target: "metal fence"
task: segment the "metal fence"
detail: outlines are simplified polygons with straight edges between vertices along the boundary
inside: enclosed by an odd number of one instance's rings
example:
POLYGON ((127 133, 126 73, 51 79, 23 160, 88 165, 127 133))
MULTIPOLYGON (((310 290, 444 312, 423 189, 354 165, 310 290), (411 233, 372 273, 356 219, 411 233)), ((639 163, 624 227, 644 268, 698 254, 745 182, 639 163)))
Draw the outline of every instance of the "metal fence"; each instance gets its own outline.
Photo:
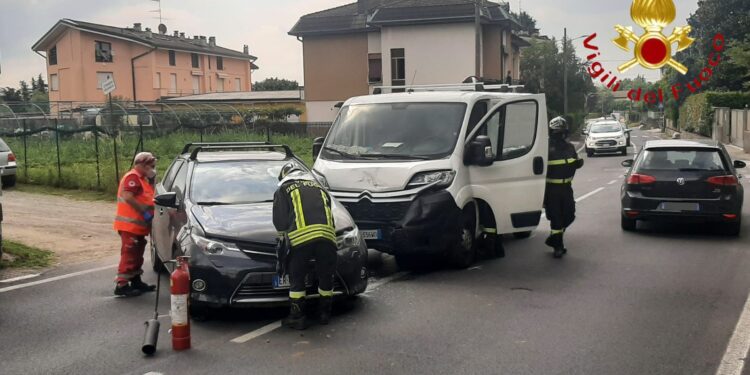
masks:
POLYGON ((274 118, 274 111, 269 111, 270 106, 241 103, 206 104, 114 101, 110 103, 55 102, 49 103, 0 103, 0 135, 16 154, 18 165, 17 179, 22 182, 89 190, 116 191, 118 179, 131 166, 134 155, 143 150, 154 152, 159 158, 162 171, 185 143, 203 141, 234 141, 257 140, 288 143, 299 151, 303 159, 308 156, 311 138, 327 135, 329 123, 286 122, 284 118, 274 118))

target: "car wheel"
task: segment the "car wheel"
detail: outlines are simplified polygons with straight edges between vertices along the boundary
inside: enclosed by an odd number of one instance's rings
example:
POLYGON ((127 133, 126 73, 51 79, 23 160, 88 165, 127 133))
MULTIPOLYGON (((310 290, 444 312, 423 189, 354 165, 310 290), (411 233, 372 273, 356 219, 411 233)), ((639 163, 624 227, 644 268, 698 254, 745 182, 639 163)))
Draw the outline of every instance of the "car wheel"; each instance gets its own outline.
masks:
POLYGON ((739 221, 729 223, 725 226, 723 231, 726 235, 731 236, 739 236, 741 231, 741 219, 737 220, 739 221))
POLYGON ((474 219, 473 215, 464 215, 464 217, 459 238, 457 242, 449 251, 449 260, 451 265, 457 268, 461 269, 469 267, 474 262, 476 254, 476 242, 474 226, 474 219))
POLYGON ((532 231, 525 231, 523 232, 519 232, 513 233, 514 238, 519 239, 526 239, 530 237, 532 233, 532 231))
POLYGON ((631 219, 624 216, 621 216, 621 226, 622 230, 627 231, 635 231, 637 228, 637 220, 635 219, 631 219))
POLYGON ((10 175, 8 176, 3 176, 2 179, 2 183, 3 187, 11 187, 15 186, 16 182, 16 175, 10 175))
POLYGON ((165 269, 164 265, 162 261, 158 256, 152 239, 149 241, 150 247, 150 251, 151 263, 153 271, 157 273, 157 274, 164 273, 165 269))
POLYGON ((590 157, 594 156, 594 152, 587 148, 586 149, 586 153, 588 157, 590 157))
POLYGON ((189 308, 189 315, 191 320, 199 322, 204 322, 210 320, 212 311, 209 307, 196 306, 192 303, 190 303, 189 308))
POLYGON ((621 151, 622 155, 626 155, 628 154, 627 147, 623 147, 621 151))

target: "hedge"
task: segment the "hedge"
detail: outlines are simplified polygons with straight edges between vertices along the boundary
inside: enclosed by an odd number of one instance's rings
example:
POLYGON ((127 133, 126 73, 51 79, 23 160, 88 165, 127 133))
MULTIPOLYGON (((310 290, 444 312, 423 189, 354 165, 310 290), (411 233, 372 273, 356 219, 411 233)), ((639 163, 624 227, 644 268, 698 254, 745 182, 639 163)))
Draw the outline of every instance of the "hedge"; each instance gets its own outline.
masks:
POLYGON ((707 92, 689 96, 679 110, 679 119, 678 123, 681 130, 700 134, 708 137, 712 136, 714 107, 724 107, 734 109, 740 109, 750 105, 750 93, 726 92, 707 92))

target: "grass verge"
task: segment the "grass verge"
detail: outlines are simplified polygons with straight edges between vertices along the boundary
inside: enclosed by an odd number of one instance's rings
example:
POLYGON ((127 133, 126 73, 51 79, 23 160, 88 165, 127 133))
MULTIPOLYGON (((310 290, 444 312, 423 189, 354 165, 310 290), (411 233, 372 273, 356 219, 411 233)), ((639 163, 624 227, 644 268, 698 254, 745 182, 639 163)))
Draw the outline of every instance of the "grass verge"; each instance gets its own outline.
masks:
POLYGON ((13 241, 3 240, 3 252, 11 256, 13 259, 12 261, 0 260, 0 267, 5 268, 44 268, 50 266, 55 255, 50 251, 40 249, 28 246, 13 241))
POLYGON ((8 189, 21 192, 39 194, 53 195, 83 201, 95 201, 114 202, 115 198, 111 193, 95 191, 59 188, 41 185, 22 184, 18 183, 14 188, 8 189))

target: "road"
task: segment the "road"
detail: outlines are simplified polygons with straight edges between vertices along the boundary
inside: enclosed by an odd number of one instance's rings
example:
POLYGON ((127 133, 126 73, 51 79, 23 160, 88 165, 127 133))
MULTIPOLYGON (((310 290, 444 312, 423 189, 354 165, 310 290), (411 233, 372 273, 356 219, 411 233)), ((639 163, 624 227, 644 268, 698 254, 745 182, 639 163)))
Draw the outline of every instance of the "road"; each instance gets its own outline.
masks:
MULTIPOLYGON (((505 239, 507 258, 480 261, 475 267, 461 271, 440 269, 418 274, 397 271, 391 257, 384 257, 370 291, 350 305, 337 307, 331 326, 310 328, 303 333, 282 329, 261 329, 283 317, 284 310, 236 311, 212 320, 193 323, 193 349, 183 353, 171 352, 168 331, 169 318, 163 318, 158 355, 148 359, 139 354, 144 322, 151 314, 153 298, 115 299, 111 297, 114 268, 97 269, 111 265, 104 260, 78 268, 60 269, 44 277, 89 272, 41 284, 26 286, 29 280, 0 287, 0 374, 145 374, 151 372, 166 374, 245 373, 270 374, 688 374, 715 374, 734 332, 750 290, 750 221, 746 219, 741 238, 726 238, 701 227, 648 226, 633 234, 620 230, 618 211, 623 156, 601 156, 588 159, 573 184, 579 201, 577 220, 565 238, 570 252, 564 260, 554 260, 543 242, 549 227, 545 221, 529 240, 505 239), (236 340, 252 331, 256 337, 236 340)), ((636 146, 642 145, 653 133, 635 131, 632 138, 636 146)), ((162 295, 161 306, 168 306, 168 295, 162 295)), ((148 271, 146 279, 154 283, 154 274, 148 271)), ((743 215, 750 217, 747 204, 743 215)))

